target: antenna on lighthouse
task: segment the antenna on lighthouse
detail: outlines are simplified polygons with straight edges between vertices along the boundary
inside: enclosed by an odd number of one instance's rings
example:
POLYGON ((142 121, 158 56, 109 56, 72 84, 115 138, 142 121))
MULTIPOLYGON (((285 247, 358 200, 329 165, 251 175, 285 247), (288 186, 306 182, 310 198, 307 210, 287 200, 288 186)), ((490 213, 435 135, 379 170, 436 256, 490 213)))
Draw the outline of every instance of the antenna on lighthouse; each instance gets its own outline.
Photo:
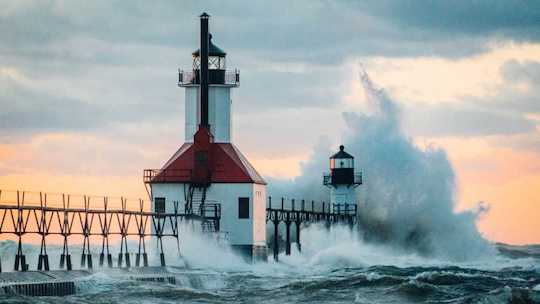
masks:
POLYGON ((200 89, 200 96, 201 114, 200 126, 204 127, 209 128, 208 110, 209 104, 208 100, 209 84, 208 58, 209 56, 209 39, 208 20, 210 16, 205 12, 200 15, 200 82, 201 80, 200 89))

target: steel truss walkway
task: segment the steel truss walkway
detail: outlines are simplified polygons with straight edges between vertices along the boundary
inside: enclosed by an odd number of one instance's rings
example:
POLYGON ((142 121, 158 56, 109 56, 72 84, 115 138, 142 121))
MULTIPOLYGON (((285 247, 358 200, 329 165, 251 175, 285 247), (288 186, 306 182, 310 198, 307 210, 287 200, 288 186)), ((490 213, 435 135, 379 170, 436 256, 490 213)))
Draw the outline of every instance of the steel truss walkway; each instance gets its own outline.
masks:
POLYGON ((357 220, 357 204, 330 204, 326 205, 323 201, 320 211, 315 209, 315 202, 311 201, 311 208, 306 208, 304 199, 300 201, 300 206, 296 206, 295 198, 290 201, 289 208, 285 208, 285 199, 281 197, 281 205, 276 208, 272 206, 272 198, 268 197, 268 206, 266 210, 266 221, 273 223, 274 227, 273 244, 272 248, 274 260, 278 261, 279 247, 279 224, 284 222, 285 228, 285 251, 286 255, 291 255, 291 241, 290 232, 291 224, 295 224, 297 250, 301 251, 301 241, 300 233, 302 225, 307 225, 311 223, 323 222, 328 227, 334 224, 347 224, 351 229, 357 220))
MULTIPOLYGON (((219 229, 221 213, 221 208, 219 204, 193 205, 193 208, 183 208, 189 212, 180 212, 178 201, 174 203, 174 211, 170 213, 148 212, 144 200, 138 200, 137 204, 128 204, 126 198, 120 198, 115 209, 111 207, 108 197, 101 197, 101 202, 91 204, 91 199, 96 197, 84 196, 78 196, 78 204, 73 204, 71 195, 55 194, 56 201, 48 202, 47 198, 52 196, 45 193, 30 193, 23 191, 16 191, 8 192, 0 190, 0 240, 3 235, 15 235, 17 240, 17 252, 15 256, 14 271, 28 271, 28 266, 26 257, 23 251, 23 236, 32 235, 37 236, 40 240, 40 252, 38 258, 37 270, 50 270, 49 257, 47 253, 47 238, 53 236, 62 238, 62 251, 59 264, 61 269, 71 270, 73 266, 70 251, 70 238, 82 239, 81 268, 93 268, 92 254, 90 250, 90 239, 101 239, 101 250, 99 256, 99 265, 103 266, 106 259, 107 267, 113 267, 113 261, 109 245, 112 238, 120 239, 120 250, 117 261, 118 267, 131 267, 130 253, 128 247, 128 238, 137 238, 138 246, 135 256, 135 266, 148 266, 148 257, 146 249, 146 238, 151 237, 157 238, 161 266, 165 266, 165 257, 163 249, 163 238, 167 237, 176 239, 179 251, 179 223, 186 220, 200 221, 212 227, 212 233, 219 229), (28 200, 29 193, 33 201, 28 200)), ((2 267, 0 260, 0 272, 2 267)))

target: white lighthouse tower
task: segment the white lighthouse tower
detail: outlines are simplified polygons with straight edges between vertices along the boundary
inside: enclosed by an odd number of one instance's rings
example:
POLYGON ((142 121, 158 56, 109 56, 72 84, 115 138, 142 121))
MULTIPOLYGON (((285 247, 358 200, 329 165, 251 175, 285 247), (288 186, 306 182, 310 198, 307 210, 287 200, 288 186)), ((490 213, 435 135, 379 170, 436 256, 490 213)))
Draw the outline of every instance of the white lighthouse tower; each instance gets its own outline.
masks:
MULTIPOLYGON (((231 71, 226 71, 226 53, 212 42, 212 35, 209 33, 208 60, 208 74, 209 78, 208 97, 208 123, 210 126, 210 131, 214 137, 214 142, 219 143, 227 143, 231 142, 231 108, 232 104, 231 95, 231 88, 239 87, 239 73, 237 70, 231 71)), ((201 122, 200 91, 200 74, 201 58, 200 49, 192 53, 193 59, 193 70, 188 72, 179 71, 179 86, 185 88, 185 142, 193 143, 195 134, 201 122)))
POLYGON ((335 211, 347 210, 348 206, 357 206, 357 201, 355 188, 362 184, 362 176, 360 172, 355 173, 354 164, 354 157, 345 151, 344 145, 341 145, 338 152, 330 157, 330 173, 324 175, 323 182, 324 185, 330 188, 330 199, 331 203, 334 207, 335 211))
POLYGON ((144 181, 149 189, 153 212, 174 212, 175 205, 179 206, 180 212, 200 214, 209 209, 220 210, 220 219, 218 224, 209 222, 202 229, 225 234, 230 245, 239 252, 251 259, 266 259, 266 183, 245 157, 231 141, 231 89, 239 86, 239 71, 226 71, 226 53, 214 44, 208 30, 209 15, 203 13, 200 17, 201 32, 200 49, 193 52, 193 67, 189 72, 180 71, 178 85, 185 89, 185 142, 160 169, 148 169, 144 171, 144 181))

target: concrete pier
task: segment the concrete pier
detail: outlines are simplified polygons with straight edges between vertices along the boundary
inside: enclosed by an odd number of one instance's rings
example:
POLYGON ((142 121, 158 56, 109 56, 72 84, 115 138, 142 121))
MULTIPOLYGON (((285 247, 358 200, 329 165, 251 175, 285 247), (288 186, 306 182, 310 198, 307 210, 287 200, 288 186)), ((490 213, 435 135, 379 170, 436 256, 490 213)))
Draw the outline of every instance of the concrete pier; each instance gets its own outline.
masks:
POLYGON ((168 271, 166 267, 140 267, 136 268, 128 268, 130 269, 122 268, 116 268, 104 271, 109 275, 116 278, 121 279, 128 279, 140 281, 157 282, 163 283, 176 284, 176 278, 174 274, 168 271))
MULTIPOLYGON (((96 272, 85 270, 74 270, 72 271, 58 270, 56 271, 37 271, 15 272, 6 272, 0 273, 0 295, 13 295, 18 294, 28 296, 63 296, 75 294, 77 291, 77 283, 89 280, 91 275, 96 272)), ((171 284, 176 284, 176 277, 164 267, 141 267, 139 268, 107 269, 102 271, 113 278, 121 280, 132 280, 153 282, 171 284)))
POLYGON ((76 292, 76 288, 75 281, 88 277, 91 273, 84 270, 77 270, 75 271, 37 271, 15 272, 8 272, 0 273, 0 294, 5 294, 9 295, 16 294, 20 294, 30 296, 63 296, 73 294, 76 292))

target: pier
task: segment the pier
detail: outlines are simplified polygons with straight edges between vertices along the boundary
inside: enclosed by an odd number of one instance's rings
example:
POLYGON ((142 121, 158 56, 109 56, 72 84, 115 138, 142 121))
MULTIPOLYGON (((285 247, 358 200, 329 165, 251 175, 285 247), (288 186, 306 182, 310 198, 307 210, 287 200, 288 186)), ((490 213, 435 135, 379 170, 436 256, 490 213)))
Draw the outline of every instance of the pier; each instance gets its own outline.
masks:
POLYGON ((290 199, 286 208, 286 199, 282 197, 279 203, 272 205, 272 197, 269 197, 266 212, 266 222, 272 222, 274 232, 272 245, 273 259, 278 262, 279 249, 279 226, 282 222, 285 226, 285 255, 291 255, 291 225, 294 224, 296 233, 295 237, 298 251, 301 251, 301 227, 313 223, 324 223, 328 227, 334 224, 345 224, 352 228, 357 219, 357 205, 345 203, 341 204, 331 204, 321 203, 319 209, 315 209, 315 201, 311 201, 307 208, 305 200, 296 201, 295 199, 290 199))
MULTIPOLYGON (((218 230, 222 207, 218 204, 193 205, 188 208, 184 206, 180 207, 178 202, 173 202, 174 208, 172 213, 150 212, 148 206, 142 199, 128 205, 127 198, 118 198, 114 208, 111 208, 109 197, 100 197, 96 202, 96 197, 88 196, 75 196, 78 200, 74 202, 74 196, 63 194, 53 194, 19 191, 0 191, 0 240, 6 235, 15 236, 17 245, 13 270, 18 271, 28 271, 29 267, 23 248, 24 244, 23 237, 30 235, 38 238, 40 250, 37 263, 37 271, 47 271, 51 269, 49 256, 47 252, 48 241, 53 235, 62 240, 62 252, 59 258, 59 269, 73 270, 73 262, 70 250, 72 238, 82 239, 80 262, 81 268, 92 269, 94 266, 90 244, 91 239, 100 241, 99 266, 113 267, 113 260, 110 245, 112 237, 119 241, 121 247, 117 257, 117 267, 131 267, 131 253, 128 247, 128 239, 137 239, 138 246, 135 255, 135 267, 149 266, 146 239, 152 236, 157 240, 161 266, 166 266, 163 244, 163 238, 175 238, 179 251, 179 225, 181 221, 198 221, 207 226, 209 221, 215 223, 211 226, 218 230), (51 195, 56 199, 51 202, 51 195)), ((3 272, 2 263, 0 259, 0 272, 3 272)))
MULTIPOLYGON (((29 271, 27 256, 24 252, 24 236, 33 235, 38 239, 40 247, 36 271, 48 271, 52 269, 47 251, 49 240, 53 235, 61 240, 62 250, 58 264, 60 269, 73 270, 73 260, 70 251, 71 246, 81 246, 80 269, 94 269, 94 263, 90 243, 91 239, 101 243, 98 263, 99 267, 148 267, 147 239, 151 237, 156 238, 160 259, 160 266, 166 266, 163 244, 163 238, 171 238, 175 240, 180 253, 179 224, 183 221, 199 221, 204 232, 219 232, 222 205, 209 203, 181 206, 177 201, 173 202, 173 212, 165 212, 161 210, 149 211, 149 205, 142 200, 128 203, 127 198, 119 197, 112 203, 109 197, 78 196, 20 191, 0 191, 0 239, 7 235, 15 236, 16 248, 13 271, 29 271), (112 239, 121 246, 117 254, 116 265, 113 265, 111 246, 112 239), (128 239, 137 239, 137 247, 134 253, 135 260, 132 264, 132 253, 128 247, 128 239), (82 242, 71 244, 74 237, 82 242), (209 231, 208 226, 214 227, 209 231)), ((268 197, 266 212, 266 222, 272 224, 274 233, 271 248, 275 260, 277 261, 279 252, 280 224, 285 226, 285 254, 290 256, 292 240, 290 226, 294 226, 295 238, 297 249, 301 252, 301 229, 313 223, 323 223, 328 227, 334 224, 343 224, 352 227, 357 221, 357 204, 329 204, 310 201, 281 198, 278 202, 272 202, 272 197, 268 197)), ((0 259, 0 272, 6 268, 0 259)))
MULTIPOLYGON (((49 271, 31 271, 5 272, 0 274, 0 294, 11 295, 17 294, 28 296, 64 296, 77 293, 78 289, 83 288, 87 282, 93 280, 91 276, 93 272, 89 270, 74 270, 70 271, 62 270, 53 270, 49 271)), ((130 280, 172 284, 177 283, 175 274, 170 272, 164 267, 140 267, 135 268, 114 268, 106 270, 107 275, 112 278, 122 280, 130 280)))
MULTIPOLYGON (((74 283, 91 274, 97 267, 136 279, 171 283, 175 278, 162 273, 166 265, 163 242, 166 237, 174 240, 180 253, 180 225, 183 221, 200 222, 201 231, 207 233, 227 233, 219 231, 221 218, 221 205, 216 203, 182 204, 174 200, 172 212, 167 212, 163 209, 150 210, 151 204, 142 200, 129 200, 123 197, 117 198, 21 191, 10 191, 0 190, 0 240, 10 239, 15 241, 13 272, 0 260, 0 292, 5 294, 16 293, 28 295, 64 295, 74 293, 76 289, 74 283), (159 257, 159 265, 149 265, 147 243, 149 238, 156 240, 159 257), (36 269, 30 269, 25 249, 29 244, 39 247, 36 269), (51 266, 52 261, 47 251, 53 241, 56 246, 60 245, 61 253, 58 259, 58 267, 51 266), (71 251, 75 246, 81 249, 79 270, 74 270, 74 261, 71 251), (112 247, 113 242, 120 249, 113 261, 112 247), (136 248, 128 248, 128 240, 137 242, 136 248), (92 248, 99 248, 99 252, 92 252, 92 248), (98 262, 94 263, 93 257, 98 257, 98 262)), ((296 242, 297 248, 301 252, 301 230, 313 223, 323 223, 328 227, 335 224, 342 224, 351 227, 356 223, 357 204, 331 204, 283 198, 277 202, 272 203, 272 197, 268 197, 266 209, 266 223, 273 225, 274 236, 271 246, 274 260, 278 260, 280 248, 280 224, 284 225, 285 255, 291 255, 292 236, 296 242)))

